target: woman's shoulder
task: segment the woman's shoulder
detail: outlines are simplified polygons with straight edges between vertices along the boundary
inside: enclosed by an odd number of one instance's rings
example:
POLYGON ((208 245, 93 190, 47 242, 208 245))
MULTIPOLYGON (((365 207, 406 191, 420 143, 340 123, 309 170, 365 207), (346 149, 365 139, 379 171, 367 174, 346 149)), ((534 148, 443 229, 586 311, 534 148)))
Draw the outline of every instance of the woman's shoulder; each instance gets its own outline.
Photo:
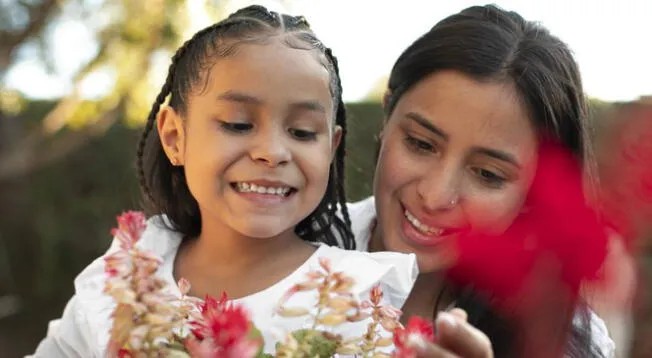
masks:
POLYGON ((372 196, 365 199, 351 203, 347 203, 347 208, 351 221, 352 231, 356 244, 356 249, 359 251, 367 251, 369 242, 371 235, 371 227, 376 217, 375 201, 373 196, 372 196))
POLYGON ((375 200, 373 195, 362 200, 346 204, 350 216, 352 220, 359 219, 365 217, 375 217, 375 200))

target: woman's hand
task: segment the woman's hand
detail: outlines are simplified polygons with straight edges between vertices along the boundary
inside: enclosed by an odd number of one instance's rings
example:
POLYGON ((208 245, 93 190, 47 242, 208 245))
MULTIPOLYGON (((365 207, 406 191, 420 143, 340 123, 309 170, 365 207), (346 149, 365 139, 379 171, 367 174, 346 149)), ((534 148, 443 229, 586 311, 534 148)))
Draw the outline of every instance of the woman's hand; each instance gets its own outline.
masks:
POLYGON ((421 340, 409 341, 408 345, 417 352, 417 357, 422 358, 494 358, 491 343, 486 335, 479 330, 472 326, 467 321, 467 316, 466 311, 456 308, 446 312, 440 312, 435 321, 435 326, 437 334, 437 343, 428 343, 421 340))

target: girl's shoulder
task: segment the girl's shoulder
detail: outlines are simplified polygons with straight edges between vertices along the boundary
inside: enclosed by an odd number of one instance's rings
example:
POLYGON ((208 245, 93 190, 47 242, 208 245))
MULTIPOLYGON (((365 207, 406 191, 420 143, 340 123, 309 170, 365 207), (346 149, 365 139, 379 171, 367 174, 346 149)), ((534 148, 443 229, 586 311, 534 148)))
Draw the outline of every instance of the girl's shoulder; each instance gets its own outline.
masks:
MULTIPOLYGON (((115 306, 114 300, 104 292, 106 279, 105 268, 105 258, 118 250, 119 242, 114 237, 107 252, 90 263, 74 280, 75 294, 74 298, 76 322, 80 325, 79 329, 85 332, 86 337, 91 340, 89 346, 97 350, 98 354, 104 350, 109 337, 109 331, 112 323, 111 314, 115 306)), ((163 270, 167 265, 171 265, 181 241, 181 235, 166 227, 166 218, 162 216, 155 216, 147 219, 146 228, 137 244, 141 248, 150 252, 163 259, 159 270, 163 270)))
POLYGON ((341 272, 354 279, 354 294, 359 295, 362 299, 366 299, 368 294, 374 286, 380 285, 388 301, 387 303, 397 308, 401 308, 408 296, 418 275, 418 267, 415 255, 393 252, 377 252, 371 253, 352 250, 346 250, 335 247, 327 246, 318 250, 319 258, 327 258, 333 272, 341 272))

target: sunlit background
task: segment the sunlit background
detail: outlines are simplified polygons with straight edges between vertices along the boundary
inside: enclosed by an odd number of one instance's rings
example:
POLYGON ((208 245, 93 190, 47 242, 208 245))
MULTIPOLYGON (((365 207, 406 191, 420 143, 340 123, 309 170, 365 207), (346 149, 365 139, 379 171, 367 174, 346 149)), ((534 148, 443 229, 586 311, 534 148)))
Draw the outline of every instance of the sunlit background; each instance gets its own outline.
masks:
MULTIPOLYGON (((400 1, 356 0, 298 0, 292 1, 190 0, 185 3, 189 23, 181 29, 184 36, 188 36, 216 20, 216 14, 226 14, 252 3, 258 3, 279 11, 304 15, 320 38, 333 49, 341 63, 345 101, 359 101, 377 94, 398 55, 415 39, 442 18, 478 2, 465 0, 443 1, 404 0, 400 1), (218 11, 206 11, 206 5, 216 7, 218 11)), ((606 101, 628 101, 652 92, 652 48, 649 44, 652 31, 652 0, 591 1, 587 0, 504 0, 493 2, 505 8, 516 11, 528 19, 541 22, 571 47, 580 65, 587 93, 592 97, 606 101)), ((23 49, 20 59, 6 75, 5 84, 7 88, 16 89, 32 98, 57 98, 73 89, 72 79, 82 64, 94 57, 98 49, 97 39, 84 22, 71 16, 62 18, 51 30, 51 56, 55 64, 54 73, 49 72, 34 56, 35 49, 23 49)), ((111 71, 99 70, 83 83, 81 94, 90 98, 105 94, 113 89, 114 77, 111 71)), ((98 0, 90 1, 86 3, 102 3, 98 0)), ((160 62, 166 62, 168 58, 162 57, 160 62)))
MULTIPOLYGON (((349 149, 346 167, 348 198, 355 201, 370 194, 375 145, 382 118, 379 102, 393 63, 408 45, 438 21, 470 5, 484 3, 464 0, 438 1, 414 0, 269 0, 265 1, 213 0, 0 0, 0 357, 18 357, 32 351, 45 333, 47 321, 59 315, 73 291, 72 280, 86 264, 106 250, 115 213, 139 206, 139 194, 134 168, 134 149, 151 103, 162 85, 174 50, 195 32, 246 5, 257 3, 276 11, 305 16, 320 39, 331 48, 339 60, 345 97, 350 115, 349 149)), ((494 3, 543 24, 572 48, 579 63, 591 108, 591 116, 599 129, 595 144, 605 143, 611 126, 627 119, 624 109, 636 106, 652 116, 652 0, 507 0, 494 3)), ((627 340, 631 324, 618 313, 618 304, 612 320, 608 320, 615 339, 627 340)))

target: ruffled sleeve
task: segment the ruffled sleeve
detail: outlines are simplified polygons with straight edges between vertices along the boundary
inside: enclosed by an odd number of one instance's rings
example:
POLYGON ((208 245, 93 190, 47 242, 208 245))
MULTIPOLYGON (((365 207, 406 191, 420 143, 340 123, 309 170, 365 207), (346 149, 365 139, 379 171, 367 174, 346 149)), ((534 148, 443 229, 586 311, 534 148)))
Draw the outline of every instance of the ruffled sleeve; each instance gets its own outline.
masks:
MULTIPOLYGON (((109 340, 109 332, 112 325, 111 314, 115 306, 112 297, 104 293, 104 288, 106 277, 104 270, 104 257, 113 253, 119 248, 119 242, 114 239, 110 247, 104 255, 96 259, 83 270, 74 280, 75 294, 68 302, 61 317, 50 322, 45 338, 41 341, 32 357, 39 358, 44 357, 51 358, 68 357, 103 357, 109 340)), ((137 245, 151 252, 164 259, 173 257, 180 240, 174 233, 164 228, 161 217, 153 217, 148 220, 146 229, 137 245)))
POLYGON ((348 251, 332 248, 332 250, 343 251, 335 259, 331 259, 333 270, 343 272, 354 279, 356 283, 354 289, 356 294, 362 299, 368 299, 371 289, 378 284, 383 288, 385 304, 389 304, 398 309, 402 308, 418 276, 418 269, 415 255, 392 252, 379 252, 371 253, 355 251, 348 251))
MULTIPOLYGON (((353 289, 353 293, 359 301, 365 301, 370 299, 371 290, 378 284, 382 288, 383 294, 381 305, 386 306, 390 305, 395 308, 400 310, 407 299, 418 275, 418 267, 415 255, 392 252, 380 252, 370 253, 355 251, 348 251, 332 248, 335 252, 330 255, 333 272, 342 272, 356 280, 353 289)), ((362 336, 366 331, 369 322, 359 322, 359 324, 346 324, 342 329, 338 329, 337 333, 345 337, 353 337, 362 336)), ((393 345, 380 350, 388 354, 394 350, 393 345)), ((380 332, 380 336, 389 338, 392 334, 389 332, 380 332)))

